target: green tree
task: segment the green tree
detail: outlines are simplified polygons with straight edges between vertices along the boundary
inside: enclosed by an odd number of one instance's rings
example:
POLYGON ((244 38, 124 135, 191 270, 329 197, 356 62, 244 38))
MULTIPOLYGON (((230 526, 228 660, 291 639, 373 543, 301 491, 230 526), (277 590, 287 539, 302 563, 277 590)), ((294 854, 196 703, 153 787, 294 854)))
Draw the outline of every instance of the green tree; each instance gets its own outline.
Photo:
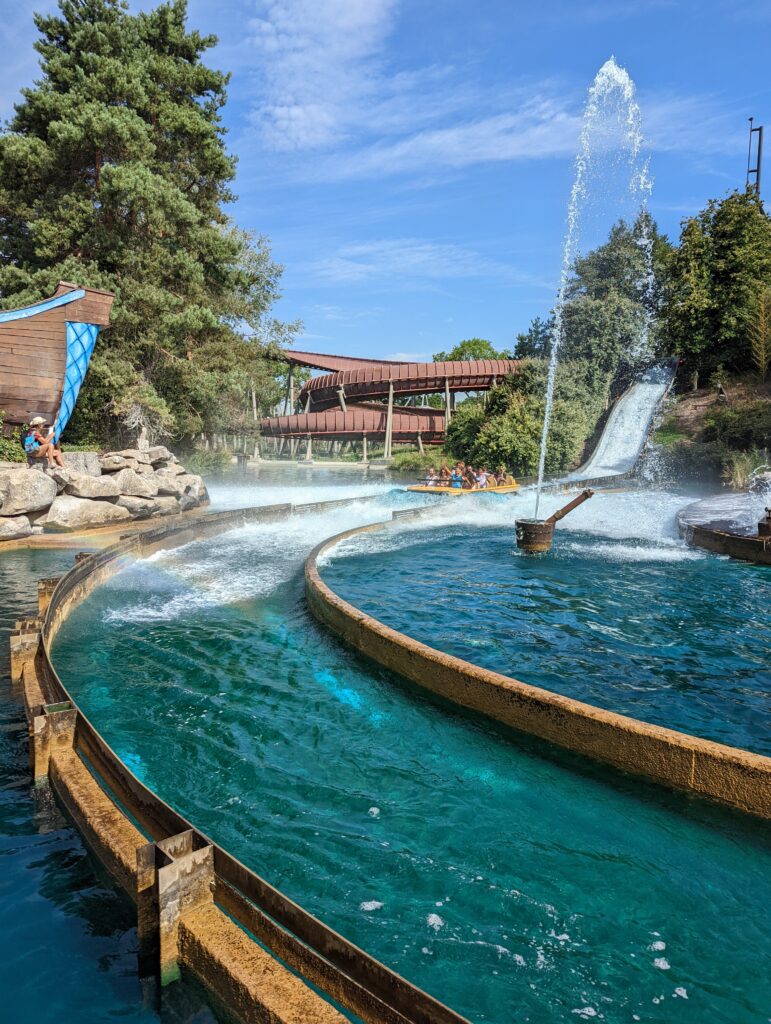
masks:
POLYGON ((186 0, 172 0, 133 17, 122 0, 60 0, 57 14, 35 16, 42 75, 33 87, 25 90, 10 125, 0 138, 0 296, 6 304, 24 304, 50 294, 59 278, 116 292, 112 328, 101 336, 69 432, 106 437, 124 424, 183 434, 214 429, 246 416, 247 392, 254 389, 264 407, 276 397, 272 369, 262 357, 288 338, 288 328, 269 318, 282 268, 272 261, 266 241, 238 231, 223 210, 231 201, 235 162, 225 149, 221 115, 229 76, 207 67, 202 58, 217 40, 186 28, 186 0))
POLYGON ((506 359, 513 358, 508 351, 497 351, 487 339, 473 338, 462 341, 446 352, 439 352, 432 355, 435 362, 453 361, 506 359))
POLYGON ((754 189, 733 192, 722 200, 711 200, 701 214, 683 222, 680 245, 671 256, 664 314, 664 326, 671 349, 688 357, 694 369, 706 374, 720 364, 735 372, 745 372, 751 364, 751 342, 746 323, 756 307, 758 288, 771 288, 771 221, 754 189))
POLYGON ((768 371, 769 363, 771 359, 771 287, 761 288, 758 294, 755 307, 748 319, 748 330, 752 360, 758 372, 760 382, 764 384, 768 371))

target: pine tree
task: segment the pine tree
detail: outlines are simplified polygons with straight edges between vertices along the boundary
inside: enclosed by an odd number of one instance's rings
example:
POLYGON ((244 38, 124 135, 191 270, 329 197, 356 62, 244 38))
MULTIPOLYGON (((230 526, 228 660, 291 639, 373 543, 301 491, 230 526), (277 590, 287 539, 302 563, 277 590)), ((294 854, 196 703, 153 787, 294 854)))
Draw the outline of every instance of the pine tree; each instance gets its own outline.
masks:
POLYGON ((241 414, 249 386, 255 388, 263 404, 272 401, 273 373, 263 357, 266 339, 283 338, 289 329, 267 317, 283 269, 272 261, 266 242, 237 230, 223 210, 231 202, 236 160, 226 152, 221 114, 229 76, 205 66, 202 57, 216 40, 186 28, 187 0, 170 0, 149 12, 131 15, 124 0, 60 0, 58 14, 35 16, 42 75, 32 88, 26 89, 9 126, 0 139, 0 297, 6 306, 35 301, 50 293, 60 278, 116 292, 112 329, 101 336, 69 431, 103 436, 123 418, 180 434, 220 428, 241 414), (247 332, 262 340, 245 340, 247 332))

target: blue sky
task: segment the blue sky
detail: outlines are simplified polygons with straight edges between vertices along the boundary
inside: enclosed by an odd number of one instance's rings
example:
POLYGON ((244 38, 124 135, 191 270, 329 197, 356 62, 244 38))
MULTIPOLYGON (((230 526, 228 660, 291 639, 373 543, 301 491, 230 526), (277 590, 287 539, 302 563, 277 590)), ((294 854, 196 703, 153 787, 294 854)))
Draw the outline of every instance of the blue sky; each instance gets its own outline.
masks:
MULTIPOLYGON (((422 360, 468 336, 486 337, 499 347, 508 347, 534 316, 547 314, 556 293, 575 148, 586 91, 597 69, 612 53, 636 82, 655 184, 650 207, 662 230, 677 238, 680 220, 745 180, 748 115, 771 127, 771 81, 766 60, 771 18, 770 0, 605 0, 532 2, 472 0, 189 0, 190 24, 221 39, 208 62, 233 73, 226 115, 229 148, 239 156, 238 202, 230 211, 240 225, 269 236, 275 258, 286 266, 277 316, 305 323, 296 347, 319 351, 422 360)), ((0 0, 2 47, 0 114, 7 118, 20 87, 36 77, 32 11, 53 8, 51 0, 30 4, 0 0)), ((617 211, 606 210, 608 226, 617 211)))

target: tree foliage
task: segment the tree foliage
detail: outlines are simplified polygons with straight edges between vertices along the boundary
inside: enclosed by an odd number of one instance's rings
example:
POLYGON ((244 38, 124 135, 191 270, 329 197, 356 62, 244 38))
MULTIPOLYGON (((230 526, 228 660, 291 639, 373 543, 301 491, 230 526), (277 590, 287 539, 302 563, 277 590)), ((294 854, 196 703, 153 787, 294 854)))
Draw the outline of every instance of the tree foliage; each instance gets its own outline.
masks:
POLYGON ((473 338, 461 341, 448 351, 442 351, 434 354, 432 358, 435 362, 507 359, 512 357, 508 351, 497 351, 489 340, 478 338, 473 338))
POLYGON ((707 374, 720 363, 733 372, 746 372, 752 364, 752 341, 746 325, 757 308, 758 294, 771 286, 771 221, 754 189, 733 192, 721 200, 711 200, 702 212, 683 223, 679 247, 673 252, 669 262, 663 325, 671 350, 686 356, 694 369, 707 374))
POLYGON ((759 290, 755 307, 750 313, 747 326, 750 344, 751 357, 761 383, 765 382, 771 358, 771 287, 764 287, 759 290))
POLYGON ((35 16, 42 75, 33 87, 25 90, 9 127, 0 138, 0 296, 7 305, 25 304, 50 294, 60 278, 116 292, 111 328, 101 336, 68 434, 110 435, 121 421, 144 422, 157 432, 183 434, 216 429, 245 415, 247 389, 254 388, 262 405, 274 401, 273 373, 264 359, 287 334, 287 327, 269 319, 282 268, 272 260, 266 241, 238 231, 223 210, 231 202, 236 160, 226 152, 221 114, 229 76, 208 67, 202 57, 217 41, 186 27, 187 0, 169 0, 153 10, 131 15, 124 0, 60 0, 58 13, 35 16))

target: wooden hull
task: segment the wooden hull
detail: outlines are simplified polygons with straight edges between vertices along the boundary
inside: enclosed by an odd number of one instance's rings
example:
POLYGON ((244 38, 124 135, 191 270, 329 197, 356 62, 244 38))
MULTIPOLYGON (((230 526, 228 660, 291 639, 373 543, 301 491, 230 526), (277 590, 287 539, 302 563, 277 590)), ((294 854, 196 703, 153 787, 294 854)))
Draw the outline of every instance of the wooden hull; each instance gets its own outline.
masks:
POLYGON ((18 426, 28 422, 32 416, 41 415, 52 425, 60 410, 68 371, 73 359, 73 338, 80 328, 89 328, 94 339, 99 329, 109 326, 109 315, 113 299, 111 293, 84 288, 61 281, 53 297, 30 306, 0 313, 0 411, 6 426, 18 426))
POLYGON ((771 537, 744 536, 695 525, 687 525, 682 532, 687 543, 723 555, 757 564, 771 565, 771 537))

